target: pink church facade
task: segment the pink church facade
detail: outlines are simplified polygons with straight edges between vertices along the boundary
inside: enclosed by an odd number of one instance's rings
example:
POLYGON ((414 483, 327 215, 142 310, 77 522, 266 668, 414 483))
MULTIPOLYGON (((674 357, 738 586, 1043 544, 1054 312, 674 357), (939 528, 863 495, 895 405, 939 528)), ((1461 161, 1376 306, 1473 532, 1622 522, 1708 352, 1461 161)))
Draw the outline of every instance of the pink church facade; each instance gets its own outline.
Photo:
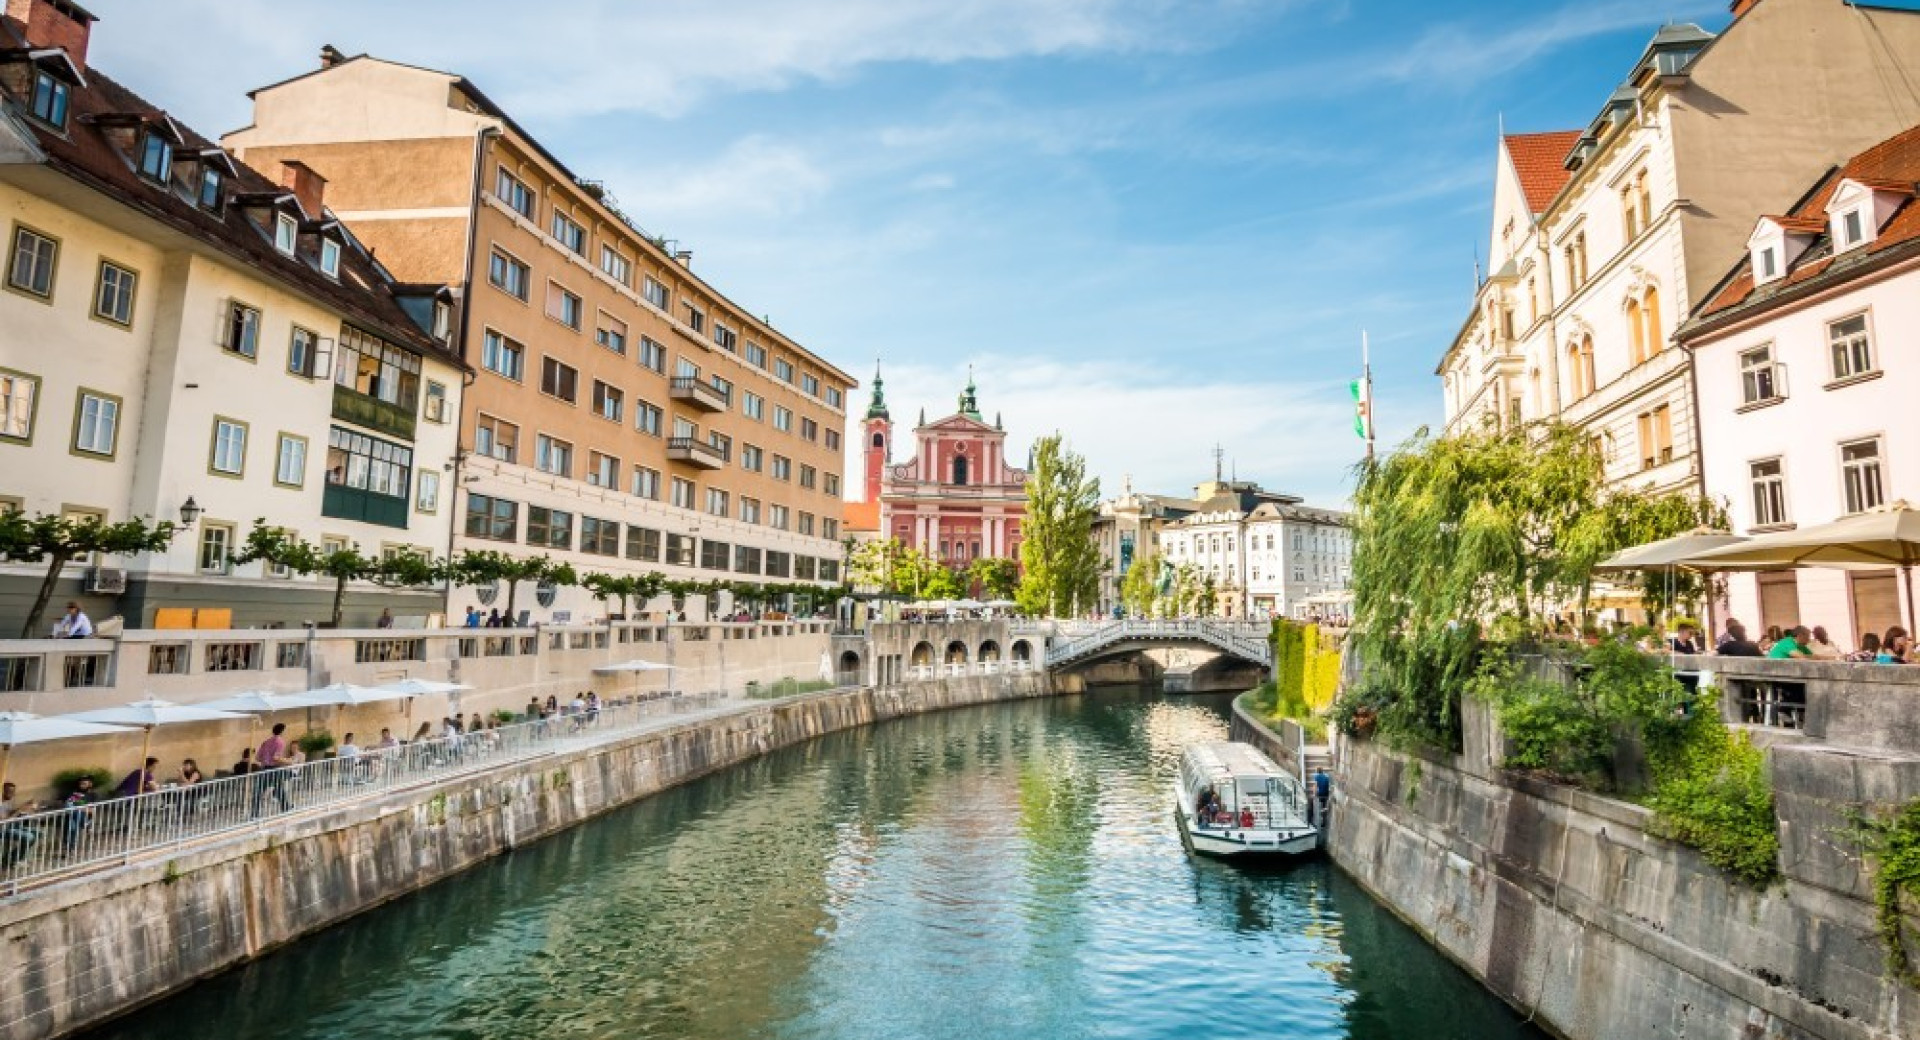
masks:
POLYGON ((912 431, 912 458, 897 464, 891 462, 894 434, 882 391, 883 383, 876 375, 873 399, 863 426, 867 502, 879 502, 878 533, 926 552, 950 566, 962 567, 981 557, 1018 558, 1028 472, 1007 462, 1004 433, 998 420, 988 425, 978 410, 976 388, 970 380, 954 414, 930 423, 923 419, 912 431))

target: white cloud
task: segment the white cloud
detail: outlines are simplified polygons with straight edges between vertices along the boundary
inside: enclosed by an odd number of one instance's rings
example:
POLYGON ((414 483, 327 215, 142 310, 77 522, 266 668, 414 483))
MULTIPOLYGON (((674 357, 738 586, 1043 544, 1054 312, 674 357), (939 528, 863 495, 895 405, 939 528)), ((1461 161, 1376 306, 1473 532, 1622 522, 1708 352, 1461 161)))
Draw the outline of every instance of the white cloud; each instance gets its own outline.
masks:
POLYGON ((624 207, 639 214, 671 214, 675 218, 699 220, 718 215, 754 220, 790 215, 809 204, 832 188, 832 176, 802 147, 756 135, 733 142, 711 161, 690 167, 683 159, 658 168, 626 172, 614 171, 609 180, 624 207))

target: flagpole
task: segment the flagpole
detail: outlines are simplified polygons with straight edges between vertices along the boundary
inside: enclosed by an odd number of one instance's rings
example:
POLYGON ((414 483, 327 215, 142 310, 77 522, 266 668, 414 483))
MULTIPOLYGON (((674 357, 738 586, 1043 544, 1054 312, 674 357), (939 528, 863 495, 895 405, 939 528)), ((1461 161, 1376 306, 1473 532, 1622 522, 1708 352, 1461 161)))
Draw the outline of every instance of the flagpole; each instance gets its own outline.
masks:
POLYGON ((1375 425, 1373 407, 1368 334, 1364 328, 1362 332, 1363 388, 1364 416, 1366 439, 1366 459, 1370 464, 1375 458, 1375 425))

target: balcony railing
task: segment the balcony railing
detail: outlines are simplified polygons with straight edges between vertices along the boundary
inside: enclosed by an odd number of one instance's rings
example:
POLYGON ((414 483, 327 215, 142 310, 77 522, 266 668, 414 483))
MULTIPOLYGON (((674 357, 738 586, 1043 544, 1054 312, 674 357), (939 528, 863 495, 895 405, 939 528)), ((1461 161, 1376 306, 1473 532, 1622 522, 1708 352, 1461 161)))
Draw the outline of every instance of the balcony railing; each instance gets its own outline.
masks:
POLYGON ((728 461, 728 452, 703 441, 690 437, 675 437, 668 440, 668 457, 670 461, 684 462, 706 469, 722 469, 728 461))
POLYGON ((674 377, 670 384, 670 396, 673 400, 685 402, 700 410, 711 412, 726 411, 730 406, 730 394, 694 377, 674 377))

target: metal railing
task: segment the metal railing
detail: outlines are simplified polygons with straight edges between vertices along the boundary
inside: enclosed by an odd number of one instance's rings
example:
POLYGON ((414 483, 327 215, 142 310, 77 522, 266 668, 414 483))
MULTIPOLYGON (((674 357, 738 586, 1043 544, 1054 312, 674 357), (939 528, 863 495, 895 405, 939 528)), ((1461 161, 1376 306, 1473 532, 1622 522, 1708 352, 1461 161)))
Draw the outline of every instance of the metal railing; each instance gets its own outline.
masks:
POLYGON ((1272 665, 1271 648, 1266 639, 1267 626, 1263 623, 1186 620, 1127 619, 1099 624, 1074 637, 1060 640, 1047 647, 1046 661, 1049 667, 1069 662, 1124 640, 1197 640, 1229 653, 1263 665, 1272 665))
POLYGON ((95 791, 98 800, 0 820, 0 895, 182 848, 202 839, 271 827, 277 818, 357 801, 398 789, 623 737, 658 726, 662 718, 713 707, 727 698, 721 693, 661 695, 604 705, 592 712, 574 712, 387 747, 366 747, 352 757, 335 757, 248 775, 226 777, 125 797, 95 791))

